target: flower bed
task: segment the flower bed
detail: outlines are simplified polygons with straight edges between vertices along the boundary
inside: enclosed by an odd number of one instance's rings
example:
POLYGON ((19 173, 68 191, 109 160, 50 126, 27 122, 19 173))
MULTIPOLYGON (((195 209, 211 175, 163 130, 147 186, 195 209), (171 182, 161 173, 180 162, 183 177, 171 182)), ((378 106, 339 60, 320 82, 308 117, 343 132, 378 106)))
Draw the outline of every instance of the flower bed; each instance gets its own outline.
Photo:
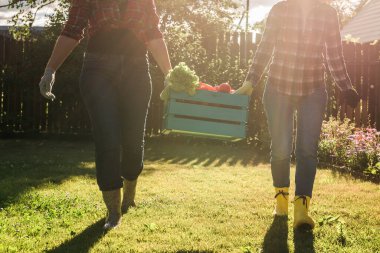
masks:
POLYGON ((328 163, 342 170, 344 170, 350 173, 363 176, 377 181, 380 180, 380 132, 373 128, 355 128, 354 124, 347 119, 342 121, 335 118, 331 118, 323 123, 321 139, 319 146, 319 158, 321 163, 328 163))

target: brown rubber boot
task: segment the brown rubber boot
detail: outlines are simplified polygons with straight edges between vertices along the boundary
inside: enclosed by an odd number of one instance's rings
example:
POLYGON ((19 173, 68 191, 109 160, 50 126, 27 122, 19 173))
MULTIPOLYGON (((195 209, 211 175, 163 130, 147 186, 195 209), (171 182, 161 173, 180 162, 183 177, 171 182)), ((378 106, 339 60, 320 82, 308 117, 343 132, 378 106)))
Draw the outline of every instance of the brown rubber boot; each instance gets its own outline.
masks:
POLYGON ((104 202, 107 208, 108 212, 106 220, 104 227, 105 230, 110 230, 117 227, 121 222, 121 191, 122 190, 118 189, 117 190, 109 191, 102 191, 102 194, 104 202))
POLYGON ((126 213, 130 207, 135 207, 135 197, 136 193, 137 179, 133 181, 129 181, 125 179, 124 178, 123 193, 123 198, 121 208, 122 213, 126 213))

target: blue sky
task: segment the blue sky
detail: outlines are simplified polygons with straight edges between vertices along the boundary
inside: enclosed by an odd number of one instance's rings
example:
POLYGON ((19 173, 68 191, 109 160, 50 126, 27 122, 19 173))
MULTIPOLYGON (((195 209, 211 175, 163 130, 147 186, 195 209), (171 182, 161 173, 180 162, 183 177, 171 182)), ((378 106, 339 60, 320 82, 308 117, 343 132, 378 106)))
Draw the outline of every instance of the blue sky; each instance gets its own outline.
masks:
MULTIPOLYGON (((276 3, 280 1, 281 0, 250 0, 250 23, 253 24, 258 21, 262 20, 267 14, 272 6, 276 3)), ((7 25, 7 21, 11 18, 12 14, 14 14, 14 11, 2 8, 1 10, 0 8, 0 25, 7 25)), ((46 19, 44 16, 48 13, 51 13, 53 8, 52 7, 48 7, 39 13, 35 25, 40 26, 41 26, 45 23, 46 19)), ((246 2, 246 0, 235 0, 245 6, 246 2)), ((0 5, 6 4, 9 0, 0 0, 0 5)))

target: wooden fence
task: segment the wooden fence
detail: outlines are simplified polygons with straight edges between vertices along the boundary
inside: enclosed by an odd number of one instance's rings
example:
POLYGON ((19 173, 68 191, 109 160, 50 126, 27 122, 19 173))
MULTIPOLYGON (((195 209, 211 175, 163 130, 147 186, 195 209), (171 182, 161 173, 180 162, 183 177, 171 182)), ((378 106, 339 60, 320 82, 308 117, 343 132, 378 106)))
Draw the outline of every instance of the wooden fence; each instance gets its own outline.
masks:
MULTIPOLYGON (((35 133, 70 134, 88 134, 91 127, 76 87, 75 80, 77 80, 78 72, 72 73, 74 85, 64 87, 60 93, 60 97, 54 102, 47 102, 39 95, 38 83, 43 70, 43 64, 34 64, 35 60, 46 64, 47 58, 39 59, 39 52, 32 54, 36 44, 32 43, 17 42, 6 36, 0 36, 0 130, 1 134, 22 132, 35 133)), ((362 98, 360 105, 354 110, 346 106, 341 106, 339 93, 332 85, 328 85, 330 100, 327 112, 328 116, 350 117, 358 126, 365 126, 369 124, 380 127, 380 42, 374 45, 366 44, 344 44, 344 53, 346 60, 349 74, 362 98)), ((248 60, 256 48, 252 34, 236 33, 228 33, 206 38, 203 43, 209 58, 218 57, 218 53, 221 53, 220 48, 228 48, 228 51, 242 68, 246 68, 248 60)), ((156 134, 160 132, 163 109, 159 96, 160 89, 154 89, 147 125, 147 134, 156 134)), ((254 129, 257 122, 250 120, 249 128, 254 129)), ((161 87, 163 84, 155 84, 154 87, 161 87)), ((163 81, 154 79, 157 83, 163 81)))
MULTIPOLYGON (((347 106, 343 106, 341 112, 341 118, 345 116, 351 119, 359 126, 371 124, 377 126, 378 130, 380 126, 380 43, 374 44, 352 44, 344 44, 344 54, 349 75, 358 92, 362 99, 358 107, 353 110, 347 106)), ((332 114, 336 115, 337 111, 331 110, 332 114)), ((338 102, 339 100, 339 94, 338 96, 338 102)))

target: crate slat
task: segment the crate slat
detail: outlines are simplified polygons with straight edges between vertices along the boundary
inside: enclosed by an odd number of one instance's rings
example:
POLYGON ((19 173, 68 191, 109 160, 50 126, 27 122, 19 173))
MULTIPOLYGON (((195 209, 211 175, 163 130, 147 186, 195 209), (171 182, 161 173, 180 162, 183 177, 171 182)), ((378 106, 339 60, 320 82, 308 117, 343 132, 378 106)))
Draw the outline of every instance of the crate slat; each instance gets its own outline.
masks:
POLYGON ((186 131, 187 132, 201 133, 213 135, 218 135, 231 137, 242 138, 246 138, 246 128, 245 124, 236 125, 232 124, 227 124, 218 122, 214 122, 198 120, 182 118, 178 118, 173 115, 168 115, 164 122, 164 128, 168 130, 186 131))
POLYGON ((249 103, 249 97, 245 95, 233 95, 225 93, 219 92, 214 92, 202 90, 198 90, 195 96, 191 96, 186 93, 182 92, 175 92, 171 91, 170 94, 170 99, 172 100, 179 99, 195 101, 202 102, 220 104, 222 100, 222 104, 231 106, 235 106, 248 107, 249 103))
POLYGON ((215 119, 219 120, 223 120, 241 122, 246 122, 247 118, 247 110, 237 109, 232 109, 220 107, 211 106, 194 104, 184 103, 180 102, 172 101, 169 106, 167 113, 172 115, 181 115, 198 117, 215 119))

